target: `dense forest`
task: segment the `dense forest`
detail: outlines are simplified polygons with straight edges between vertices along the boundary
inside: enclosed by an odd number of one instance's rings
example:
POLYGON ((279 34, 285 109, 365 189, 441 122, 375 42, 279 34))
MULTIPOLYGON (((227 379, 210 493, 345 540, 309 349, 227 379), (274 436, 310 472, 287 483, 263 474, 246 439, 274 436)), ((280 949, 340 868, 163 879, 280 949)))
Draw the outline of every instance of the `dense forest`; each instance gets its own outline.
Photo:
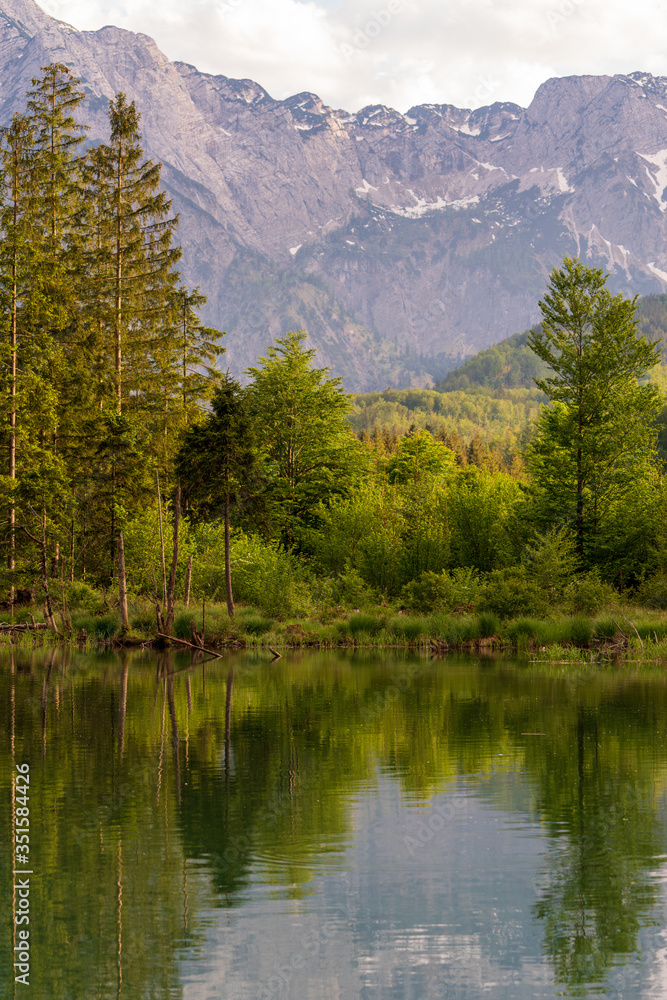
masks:
POLYGON ((157 629, 170 634, 180 611, 192 601, 225 602, 227 619, 235 615, 235 601, 273 619, 334 615, 354 607, 486 609, 503 617, 601 606, 622 591, 661 603, 667 555, 663 475, 657 445, 661 409, 659 356, 663 345, 665 297, 645 299, 637 328, 634 302, 609 295, 603 274, 570 260, 552 274, 541 326, 482 353, 434 390, 402 390, 351 398, 308 347, 305 332, 287 332, 248 370, 245 387, 223 372, 221 333, 204 327, 197 315, 204 296, 181 283, 175 219, 160 183, 160 168, 142 152, 139 110, 120 93, 109 104, 109 142, 86 145, 84 93, 64 65, 47 66, 27 97, 26 110, 3 132, 0 264, 2 447, 6 457, 0 484, 6 611, 34 598, 54 633, 71 629, 71 607, 84 608, 121 631, 157 629))

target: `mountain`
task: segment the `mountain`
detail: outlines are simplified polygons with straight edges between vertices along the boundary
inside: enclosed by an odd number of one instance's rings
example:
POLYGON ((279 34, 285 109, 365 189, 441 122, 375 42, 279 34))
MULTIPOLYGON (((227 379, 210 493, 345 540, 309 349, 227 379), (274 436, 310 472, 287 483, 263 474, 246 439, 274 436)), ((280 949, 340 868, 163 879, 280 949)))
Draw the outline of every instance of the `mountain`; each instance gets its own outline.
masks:
MULTIPOLYGON (((527 345, 530 329, 522 333, 518 333, 480 352, 449 373, 436 387, 438 392, 492 390, 501 390, 517 388, 534 389, 534 380, 549 377, 550 369, 527 345)), ((660 344, 660 367, 654 370, 652 379, 663 386, 667 372, 667 294, 644 296, 639 300, 636 315, 639 333, 654 342, 660 344)))
POLYGON ((504 102, 472 111, 445 105, 421 105, 404 115, 380 105, 353 114, 327 107, 315 94, 305 93, 277 102, 257 83, 204 74, 188 64, 170 62, 148 36, 112 27, 82 32, 45 14, 32 0, 0 0, 0 125, 23 106, 30 81, 47 62, 62 61, 80 78, 88 96, 84 114, 90 143, 108 138, 107 101, 121 90, 138 103, 147 154, 164 162, 163 181, 179 213, 184 279, 209 295, 206 322, 228 331, 226 363, 238 374, 280 333, 305 326, 318 350, 318 360, 346 377, 347 388, 359 390, 408 383, 425 385, 443 376, 456 362, 534 323, 549 271, 568 253, 609 270, 612 290, 632 294, 667 290, 666 212, 667 208, 667 79, 643 74, 555 79, 541 85, 528 109, 504 102))

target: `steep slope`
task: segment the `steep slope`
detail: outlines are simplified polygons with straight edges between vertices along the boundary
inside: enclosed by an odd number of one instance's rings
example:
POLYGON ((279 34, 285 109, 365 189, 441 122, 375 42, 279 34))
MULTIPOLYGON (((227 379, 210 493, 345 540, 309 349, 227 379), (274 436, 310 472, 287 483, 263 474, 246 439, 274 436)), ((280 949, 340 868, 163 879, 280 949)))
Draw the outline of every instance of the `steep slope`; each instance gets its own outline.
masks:
POLYGON ((184 278, 208 294, 207 321, 228 331, 226 359, 236 373, 252 362, 272 338, 291 327, 307 328, 322 360, 347 377, 347 386, 359 389, 411 382, 426 385, 429 371, 439 377, 459 359, 533 323, 549 270, 568 252, 610 270, 612 287, 627 292, 658 292, 667 287, 665 220, 667 176, 667 79, 641 75, 552 79, 540 88, 528 109, 503 103, 471 112, 446 105, 423 105, 404 115, 380 105, 352 114, 331 109, 309 92, 276 102, 255 82, 202 74, 190 65, 169 62, 149 37, 112 27, 84 33, 49 17, 31 0, 0 0, 0 124, 22 107, 30 81, 48 61, 63 61, 81 78, 89 97, 85 113, 91 142, 107 137, 107 101, 120 89, 138 102, 147 152, 164 163, 164 182, 180 215, 184 278))

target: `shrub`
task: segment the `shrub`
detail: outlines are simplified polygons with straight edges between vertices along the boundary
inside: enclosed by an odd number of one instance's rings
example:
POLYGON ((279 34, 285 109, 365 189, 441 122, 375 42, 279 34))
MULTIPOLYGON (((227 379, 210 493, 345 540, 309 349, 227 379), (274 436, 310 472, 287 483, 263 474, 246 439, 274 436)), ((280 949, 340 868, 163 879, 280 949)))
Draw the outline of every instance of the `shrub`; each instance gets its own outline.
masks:
POLYGON ((450 572, 444 571, 440 573, 424 571, 419 578, 406 584, 401 591, 400 600, 405 607, 417 611, 427 611, 475 604, 479 595, 480 583, 476 571, 469 567, 458 567, 450 572))
POLYGON ((577 577, 568 585, 565 591, 566 600, 570 611, 575 614, 594 615, 610 604, 614 604, 618 599, 618 595, 611 585, 601 580, 597 569, 577 577))
POLYGON ((644 606, 659 609, 663 609, 667 608, 667 574, 661 570, 647 580, 642 581, 637 590, 635 595, 637 602, 644 606))
POLYGON ((73 582, 68 585, 67 590, 67 602, 71 610, 78 609, 88 611, 93 614, 97 614, 101 613, 104 605, 104 600, 102 595, 84 582, 73 582))
POLYGON ((372 591, 355 568, 348 566, 345 571, 334 581, 331 596, 334 603, 350 607, 360 607, 371 603, 373 599, 372 591))
POLYGON ((269 543, 254 535, 239 535, 234 538, 232 548, 232 577, 235 599, 255 605, 266 615, 278 619, 294 616, 305 617, 312 611, 312 605, 307 570, 301 561, 275 544, 269 543))
POLYGON ((492 571, 487 577, 481 589, 479 603, 481 609, 493 612, 505 620, 519 615, 536 615, 544 613, 547 608, 547 601, 534 580, 530 579, 524 567, 519 566, 506 569, 492 571))

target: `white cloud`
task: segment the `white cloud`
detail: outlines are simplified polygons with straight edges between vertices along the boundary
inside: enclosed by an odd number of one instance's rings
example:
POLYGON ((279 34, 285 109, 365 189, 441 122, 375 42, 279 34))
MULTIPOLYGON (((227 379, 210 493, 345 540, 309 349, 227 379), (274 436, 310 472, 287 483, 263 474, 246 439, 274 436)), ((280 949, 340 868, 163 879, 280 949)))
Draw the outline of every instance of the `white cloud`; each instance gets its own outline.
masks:
POLYGON ((448 0, 321 0, 139 0, 111 2, 103 0, 44 0, 47 11, 81 29, 94 29, 110 23, 152 35, 169 58, 185 60, 208 72, 254 79, 278 99, 303 90, 313 91, 334 107, 356 110, 367 103, 383 103, 404 111, 414 103, 452 103, 461 106, 477 106, 504 99, 527 105, 539 85, 551 75, 610 74, 641 69, 658 75, 667 74, 667 23, 661 2, 638 0, 630 5, 624 0, 448 0))

